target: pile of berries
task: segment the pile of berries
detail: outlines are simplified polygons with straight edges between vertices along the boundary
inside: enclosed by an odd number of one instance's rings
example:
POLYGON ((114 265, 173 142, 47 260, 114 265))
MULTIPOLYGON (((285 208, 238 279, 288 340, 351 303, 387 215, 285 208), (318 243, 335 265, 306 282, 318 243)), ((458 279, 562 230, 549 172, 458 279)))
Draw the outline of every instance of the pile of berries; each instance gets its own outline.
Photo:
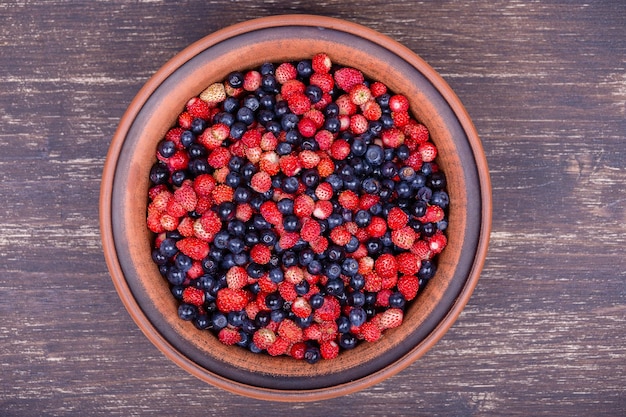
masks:
POLYGON ((223 82, 215 83, 187 102, 176 123, 158 144, 155 163, 151 168, 147 226, 155 234, 152 257, 179 303, 178 316, 214 333, 221 342, 272 355, 286 355, 312 363, 337 357, 341 350, 353 349, 361 341, 376 342, 386 329, 401 325, 406 307, 436 271, 435 257, 445 248, 448 200, 445 176, 434 161, 438 153, 427 128, 410 115, 407 97, 390 92, 383 83, 366 79, 359 69, 334 65, 325 53, 298 62, 266 63, 252 70, 231 72, 223 82))

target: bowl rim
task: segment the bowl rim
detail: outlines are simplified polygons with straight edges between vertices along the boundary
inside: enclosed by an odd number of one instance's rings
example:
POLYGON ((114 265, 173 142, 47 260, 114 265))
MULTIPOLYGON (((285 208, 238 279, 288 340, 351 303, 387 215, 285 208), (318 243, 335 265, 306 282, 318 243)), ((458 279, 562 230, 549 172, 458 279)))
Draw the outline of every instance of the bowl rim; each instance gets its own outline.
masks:
POLYGON ((344 20, 316 15, 296 14, 263 17, 235 24, 208 35, 185 48, 166 63, 146 82, 133 99, 121 119, 112 141, 105 160, 100 191, 100 228, 105 259, 115 287, 127 311, 146 336, 166 357, 191 374, 218 387, 241 395, 268 400, 289 401, 311 401, 335 397, 367 388, 403 370, 432 347, 446 332, 458 317, 469 300, 477 284, 487 253, 491 228, 491 185, 486 157, 475 127, 469 115, 457 96, 441 76, 413 51, 387 36, 364 26, 344 20), (302 26, 332 29, 365 38, 395 53, 417 69, 433 84, 450 107, 465 133, 475 161, 480 190, 481 204, 481 224, 472 268, 458 296, 446 315, 420 344, 420 348, 411 351, 388 366, 366 377, 344 384, 320 389, 285 391, 246 385, 214 373, 207 374, 207 370, 191 361, 180 360, 178 351, 150 323, 132 295, 117 255, 112 228, 112 189, 119 156, 127 133, 147 99, 176 69, 210 46, 230 38, 253 31, 282 26, 302 26))

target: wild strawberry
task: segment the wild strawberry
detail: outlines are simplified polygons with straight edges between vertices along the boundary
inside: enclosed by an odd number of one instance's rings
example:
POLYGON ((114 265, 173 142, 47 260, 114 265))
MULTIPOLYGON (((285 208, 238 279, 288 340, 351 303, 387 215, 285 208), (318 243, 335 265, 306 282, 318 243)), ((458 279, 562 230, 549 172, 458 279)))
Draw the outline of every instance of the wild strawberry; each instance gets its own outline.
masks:
POLYGON ((381 277, 381 286, 383 290, 387 289, 391 289, 395 287, 396 287, 398 279, 397 273, 393 275, 384 277, 381 277))
POLYGON ((194 118, 201 118, 207 120, 209 116, 210 111, 209 106, 206 102, 197 97, 192 97, 186 104, 186 109, 189 114, 194 118))
POLYGON ((350 116, 356 113, 357 107, 351 100, 349 94, 345 94, 340 96, 335 100, 335 104, 339 107, 339 115, 350 116))
POLYGON ((188 256, 194 260, 201 260, 207 256, 209 252, 209 248, 208 243, 200 239, 193 237, 188 237, 177 241, 176 245, 179 250, 184 254, 188 256))
POLYGON ((282 63, 276 67, 274 74, 277 82, 283 84, 289 80, 295 79, 297 76, 297 70, 295 66, 290 63, 286 62, 282 63))
POLYGON ((446 236, 442 233, 438 231, 428 240, 428 244, 430 249, 433 254, 438 254, 444 249, 447 244, 447 240, 446 236))
POLYGON ((241 138, 241 140, 246 146, 251 148, 254 147, 260 147, 260 146, 262 135, 260 131, 255 129, 250 129, 245 132, 241 138))
POLYGON ((315 192, 316 197, 320 200, 330 200, 333 196, 333 190, 331 184, 327 182, 323 182, 316 187, 315 192))
POLYGON ((228 288, 235 289, 241 289, 245 287, 248 283, 248 275, 245 268, 241 266, 233 266, 225 273, 226 281, 228 288))
POLYGON ((299 194, 294 200, 293 213, 297 216, 301 218, 305 218, 310 216, 313 212, 315 207, 315 203, 312 197, 306 194, 299 194))
POLYGON ((379 81, 375 81, 370 85, 370 89, 374 97, 378 97, 386 93, 387 93, 387 86, 379 81))
POLYGON ((424 143, 428 141, 430 137, 428 128, 422 124, 414 121, 410 121, 404 128, 404 133, 412 139, 418 145, 424 143))
POLYGON ((341 246, 345 246, 350 240, 352 236, 346 229, 344 225, 340 225, 331 230, 330 239, 337 245, 341 246))
POLYGON ((296 245, 300 239, 300 237, 298 233, 292 232, 288 233, 285 233, 280 236, 278 243, 280 247, 281 248, 285 250, 290 249, 296 245))
POLYGON ((216 185, 215 179, 209 174, 201 174, 196 177, 193 183, 193 188, 198 196, 210 196, 212 192, 216 185))
POLYGON ((421 266, 421 260, 416 255, 411 252, 403 252, 396 255, 396 259, 398 264, 398 271, 403 274, 409 275, 416 274, 419 270, 421 266))
POLYGON ((254 214, 254 211, 250 204, 244 203, 242 204, 237 204, 235 217, 239 220, 246 222, 250 220, 254 214))
MULTIPOLYGON (((391 289, 386 288, 388 289, 383 288, 382 283, 382 277, 381 280, 381 284, 379 290, 376 294, 376 298, 375 305, 377 307, 389 307, 389 299, 393 293, 391 289)), ((377 323, 379 318, 375 317, 377 323)))
POLYGON ((297 127, 299 132, 303 137, 308 138, 313 137, 317 131, 317 127, 315 121, 307 117, 303 117, 298 123, 297 127))
POLYGON ((368 210, 380 201, 380 197, 376 195, 370 194, 364 194, 360 196, 359 202, 359 206, 358 208, 362 210, 368 210))
POLYGON ((341 311, 341 307, 339 301, 333 296, 328 296, 328 295, 324 297, 324 302, 321 307, 314 311, 314 320, 319 323, 319 322, 335 320, 340 317, 341 311))
POLYGON ((302 150, 298 155, 299 160, 302 167, 306 169, 316 168, 320 161, 319 155, 313 151, 309 150, 302 150))
POLYGON ((408 214, 404 210, 399 207, 393 207, 389 212, 387 218, 387 223, 390 229, 395 230, 399 229, 407 225, 409 218, 408 214))
POLYGON ((397 128, 401 128, 405 127, 408 123, 410 119, 410 116, 407 111, 398 111, 396 112, 392 112, 391 114, 394 124, 397 128))
POLYGON ((351 102, 357 106, 360 106, 372 99, 372 94, 368 87, 364 84, 358 84, 350 89, 349 94, 351 102))
POLYGON ((226 327, 218 331, 218 338, 220 341, 222 343, 229 346, 235 345, 241 341, 241 336, 240 331, 234 328, 226 327))
POLYGON ((265 172, 271 176, 275 175, 280 172, 279 157, 274 151, 268 151, 263 153, 260 157, 259 162, 259 169, 264 172, 265 172))
POLYGON ((260 349, 264 350, 268 348, 275 342, 276 338, 275 333, 271 330, 267 328, 262 328, 258 330, 253 334, 253 341, 256 346, 260 349))
POLYGON ((278 209, 277 204, 273 201, 266 201, 261 204, 259 211, 265 220, 271 224, 276 225, 282 224, 283 218, 282 213, 278 209))
POLYGON ((389 100, 389 107, 392 112, 400 112, 405 111, 405 112, 409 110, 409 102, 406 96, 397 94, 392 96, 389 100))
POLYGON ((186 183, 174 192, 174 200, 180 204, 184 209, 188 211, 192 211, 195 209, 197 202, 197 196, 191 184, 186 183))
POLYGON ((250 163, 256 164, 260 162, 260 159, 263 153, 262 149, 258 146, 256 147, 245 147, 245 156, 250 163))
POLYGON ((427 162, 431 162, 436 158, 437 154, 437 149, 433 143, 431 142, 426 142, 419 145, 418 150, 419 154, 421 155, 422 161, 427 162))
POLYGON ((373 271, 375 263, 375 261, 372 257, 368 256, 367 256, 360 258, 358 262, 359 264, 358 273, 362 275, 364 275, 369 272, 373 271))
POLYGON ((217 291, 216 304, 217 308, 222 312, 227 313, 244 309, 248 302, 248 294, 245 290, 241 289, 235 289, 226 287, 221 289, 217 291))
POLYGON ((387 277, 392 276, 397 274, 398 268, 397 262, 395 256, 389 253, 383 253, 376 259, 375 264, 375 269, 376 273, 382 277, 387 277))
POLYGON ((259 145, 263 151, 274 151, 278 143, 278 141, 275 135, 271 132, 265 132, 262 136, 259 145))
POLYGON ((285 82, 281 87, 281 91, 282 99, 287 100, 294 94, 303 94, 306 88, 306 86, 300 80, 292 79, 285 82))
POLYGON ((361 106, 361 110, 363 115, 367 120, 372 121, 379 120, 382 115, 382 110, 380 106, 377 102, 373 101, 369 101, 361 106))
POLYGON ((350 117, 350 131, 355 135, 360 135, 364 133, 368 130, 369 126, 368 120, 361 114, 355 114, 350 117))
POLYGON ((333 89, 334 85, 334 80, 332 75, 317 72, 312 74, 308 82, 312 85, 318 86, 325 93, 329 93, 333 89))
POLYGON ((331 340, 331 341, 324 342, 320 344, 320 353, 323 359, 333 359, 337 357, 339 353, 339 346, 336 342, 331 340))
POLYGON ((398 308, 390 308, 379 314, 379 319, 378 324, 381 329, 388 329, 397 327, 402 324, 404 314, 402 310, 398 308))
POLYGON ((368 342, 373 342, 378 341, 381 337, 382 333, 378 325, 370 321, 368 321, 361 326, 361 334, 364 340, 368 342))
POLYGON ((267 353, 271 356, 278 356, 286 354, 293 343, 284 338, 279 336, 267 349, 267 353))
POLYGON ((181 203, 173 198, 171 198, 168 202, 166 208, 166 213, 171 216, 177 218, 179 218, 187 214, 188 211, 185 209, 181 203))
MULTIPOLYGON (((225 138, 222 138, 221 135, 215 133, 221 132, 218 128, 217 130, 215 125, 206 129, 197 137, 196 142, 204 146, 208 150, 212 150, 221 147, 222 144, 225 138)), ((225 136, 228 137, 229 133, 225 136)), ((225 128, 229 129, 228 127, 225 128)))
POLYGON ((327 320, 326 321, 322 321, 318 323, 320 332, 320 335, 318 340, 322 343, 331 341, 337 339, 338 333, 338 326, 335 320, 327 320))
POLYGON ((416 296, 419 290, 419 281, 417 277, 413 275, 402 275, 398 280, 397 287, 398 291, 402 294, 407 301, 413 300, 416 296))
POLYGON ((351 150, 350 145, 346 140, 342 139, 338 139, 333 142, 330 149, 330 153, 332 157, 336 160, 343 160, 347 158, 350 154, 351 150))
POLYGON ((234 194, 234 190, 230 187, 224 184, 218 184, 212 192, 211 195, 215 204, 218 205, 224 202, 232 202, 234 194))
POLYGON ((250 181, 250 187, 255 191, 262 194, 270 190, 272 186, 272 180, 271 175, 264 171, 259 171, 253 175, 250 181))
POLYGON ((255 70, 251 70, 246 72, 244 76, 243 85, 244 90, 252 92, 257 90, 261 85, 262 76, 259 72, 255 70))
POLYGON ((252 301, 246 304, 244 308, 245 313, 247 317, 253 320, 255 319, 257 314, 261 311, 256 302, 252 301))
POLYGON ((195 236, 203 240, 210 240, 206 236, 202 236, 196 233, 194 229, 195 221, 190 217, 184 216, 180 221, 176 229, 183 237, 191 237, 195 236))
POLYGON ((371 237, 378 238, 384 236, 387 230, 387 222, 383 218, 376 216, 372 216, 370 223, 366 228, 367 232, 371 237))
POLYGON ((281 157, 280 158, 279 163, 281 170, 285 175, 289 177, 294 176, 299 172, 300 172, 301 168, 300 162, 298 157, 294 155, 286 155, 281 157))
POLYGON ((288 104, 289 108, 294 114, 298 115, 302 115, 311 108, 311 102, 308 96, 302 93, 292 93, 287 99, 288 104))
POLYGON ((212 84, 199 94, 199 98, 205 101, 214 105, 223 101, 226 99, 226 92, 223 83, 215 83, 212 84))
POLYGON ((166 164, 171 172, 187 169, 189 162, 189 157, 187 152, 183 150, 179 150, 173 155, 167 159, 166 164))
POLYGON ((256 244, 251 248, 250 253, 250 258, 252 262, 263 265, 269 263, 271 256, 271 252, 270 248, 262 244, 256 244))
POLYGON ((343 67, 334 72, 334 76, 335 82, 339 88, 340 88, 348 93, 355 85, 364 83, 364 77, 361 71, 353 68, 347 67, 343 67))
POLYGON ((390 148, 396 148, 404 143, 405 138, 403 133, 398 129, 393 128, 382 131, 381 138, 384 146, 390 148))
MULTIPOLYGON (((205 241, 210 242, 214 239, 215 235, 221 228, 221 222, 218 217, 215 223, 211 215, 210 217, 203 217, 194 221, 189 217, 185 217, 185 221, 187 218, 191 224, 192 230, 192 235, 200 239, 205 241)), ((179 224, 179 230, 183 236, 189 236, 181 227, 183 222, 182 221, 180 226, 179 224)), ((212 212, 207 212, 214 215, 216 215, 212 212)))
POLYGON ((293 301, 291 309, 295 316, 301 318, 306 318, 310 316, 313 311, 309 303, 306 299, 302 297, 298 297, 293 301))
POLYGON ((196 205, 196 207, 194 211, 199 215, 203 215, 205 213, 213 207, 213 203, 211 195, 207 195, 209 196, 198 196, 198 201, 196 205))
MULTIPOLYGON (((325 178, 332 174, 334 172, 335 166, 334 162, 329 158, 321 158, 319 163, 317 167, 318 172, 321 178, 325 178)), ((330 132, 326 131, 327 132, 330 134, 330 132)))
POLYGON ((332 62, 330 58, 327 54, 323 53, 318 53, 313 56, 311 64, 314 72, 321 73, 328 73, 332 66, 332 62))
POLYGON ((444 211, 441 207, 434 205, 430 205, 427 207, 426 214, 422 217, 418 219, 421 221, 431 223, 436 223, 442 220, 446 216, 444 211))
POLYGON ((187 276, 190 280, 194 280, 198 278, 203 275, 205 274, 204 270, 200 261, 193 261, 191 268, 186 272, 187 276))
POLYGON ((338 198, 338 201, 341 206, 352 211, 356 210, 359 206, 359 201, 360 203, 359 197, 354 191, 350 190, 346 190, 341 192, 338 198))
POLYGON ((314 122, 315 124, 316 129, 320 129, 324 126, 325 118, 324 113, 318 109, 312 108, 306 112, 302 115, 303 118, 307 118, 314 122))
POLYGON ((198 288, 191 286, 184 288, 182 295, 182 302, 190 304, 200 306, 204 303, 205 298, 204 291, 198 288))
POLYGON ((312 215, 316 218, 322 220, 327 219, 331 215, 333 211, 333 207, 331 201, 322 200, 318 200, 320 201, 315 202, 315 206, 312 215))
POLYGON ((294 344, 293 344, 289 350, 289 355, 295 359, 300 360, 304 359, 305 353, 307 349, 307 344, 303 342, 299 342, 294 344))
POLYGON ((333 102, 332 96, 327 92, 323 92, 322 96, 319 101, 315 102, 317 103, 312 104, 312 108, 315 109, 320 110, 324 110, 329 104, 333 102))
POLYGON ((303 339, 306 340, 315 340, 315 341, 319 340, 322 336, 322 332, 319 324, 317 323, 312 323, 311 325, 304 329, 303 334, 303 339))
POLYGON ((223 147, 219 147, 211 151, 208 156, 207 160, 210 166, 214 168, 221 168, 227 166, 228 163, 231 157, 231 155, 228 149, 223 147))
POLYGON ((412 168, 416 171, 419 171, 421 168, 423 163, 422 158, 420 153, 416 151, 415 151, 411 153, 410 152, 409 156, 404 162, 405 165, 412 168))
POLYGON ((409 226, 405 226, 397 230, 393 230, 391 235, 392 241, 396 246, 402 249, 409 250, 413 245, 417 236, 415 230, 409 226))
POLYGON ((169 130, 166 134, 164 139, 170 141, 171 141, 175 144, 177 149, 182 149, 183 147, 181 143, 181 135, 186 130, 180 127, 174 127, 169 130))

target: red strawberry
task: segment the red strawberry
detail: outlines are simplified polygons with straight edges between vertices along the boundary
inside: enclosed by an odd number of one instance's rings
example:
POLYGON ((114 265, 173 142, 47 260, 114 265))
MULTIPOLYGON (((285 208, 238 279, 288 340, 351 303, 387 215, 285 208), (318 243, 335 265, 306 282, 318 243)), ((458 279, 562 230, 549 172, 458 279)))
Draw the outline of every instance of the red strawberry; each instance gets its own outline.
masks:
POLYGON ((428 244, 430 249, 433 254, 437 254, 441 252, 445 248, 447 244, 447 240, 446 236, 442 233, 438 231, 428 240, 428 244))
POLYGON ((309 242, 311 248, 316 254, 320 254, 324 252, 325 252, 328 247, 329 243, 327 238, 323 236, 318 236, 309 242))
POLYGON ((234 189, 224 184, 220 184, 215 187, 211 194, 214 202, 217 206, 223 202, 232 202, 234 194, 234 189))
POLYGON ((414 254, 421 260, 429 260, 433 255, 430 249, 428 242, 421 240, 417 240, 413 245, 409 251, 414 254))
POLYGON ((303 332, 301 328, 293 321, 288 319, 283 319, 278 328, 278 335, 284 338, 293 343, 303 341, 303 332))
POLYGON ((250 204, 244 203, 242 204, 237 204, 235 217, 239 220, 246 222, 250 220, 254 214, 254 211, 250 204))
POLYGON ((331 341, 324 342, 320 344, 320 353, 323 359, 333 359, 337 357, 339 353, 339 346, 336 342, 331 340, 331 341))
POLYGON ((174 217, 179 218, 187 214, 188 211, 186 210, 180 202, 173 198, 172 198, 168 201, 166 209, 166 213, 174 217))
POLYGON ((370 89, 374 97, 378 97, 382 95, 383 94, 387 93, 387 86, 381 82, 375 81, 370 85, 370 89))
POLYGON ((262 203, 259 210, 264 219, 271 224, 276 225, 282 224, 283 217, 274 201, 266 201, 262 203))
POLYGON ((414 169, 415 171, 419 171, 421 169, 422 165, 422 158, 420 153, 416 151, 410 153, 409 157, 404 161, 405 165, 410 167, 414 169))
POLYGON ((379 340, 382 334, 380 329, 377 324, 373 323, 372 321, 368 321, 361 326, 360 330, 361 336, 362 334, 363 339, 369 342, 374 342, 379 340))
POLYGON ((196 287, 188 286, 183 290, 182 297, 182 301, 185 303, 192 304, 196 306, 201 306, 204 302, 205 298, 204 295, 204 291, 196 287))
POLYGON ((216 185, 215 179, 209 174, 201 174, 195 178, 193 185, 194 190, 198 196, 210 196, 212 192, 216 185))
POLYGON ((322 336, 322 332, 319 324, 317 323, 312 323, 311 325, 304 329, 303 334, 304 341, 305 340, 319 340, 322 336))
POLYGON ((359 266, 358 273, 364 275, 368 273, 369 272, 373 271, 375 263, 375 261, 372 257, 368 256, 366 256, 359 259, 359 266))
MULTIPOLYGON (((331 158, 321 158, 319 163, 317 167, 318 172, 321 178, 325 178, 332 174, 334 172, 335 166, 335 165, 331 158)), ((330 132, 326 131, 324 131, 329 133, 330 135, 330 132)), ((327 149, 330 149, 330 145, 329 148, 327 149)))
POLYGON ((272 180, 271 175, 264 171, 259 171, 253 175, 250 181, 250 185, 253 190, 261 194, 266 192, 270 190, 272 186, 272 180))
POLYGON ((293 113, 297 115, 301 115, 311 109, 311 102, 308 96, 302 93, 292 93, 287 99, 288 107, 293 113))
POLYGON ((207 120, 209 116, 210 111, 209 106, 206 102, 197 97, 192 97, 186 104, 186 109, 189 114, 194 118, 201 118, 207 120))
POLYGON ((181 135, 186 130, 180 127, 174 127, 167 132, 165 136, 165 140, 173 141, 177 149, 182 149, 183 147, 181 143, 181 135))
POLYGON ((389 277, 393 276, 397 274, 398 268, 397 261, 394 255, 389 253, 383 253, 376 259, 375 264, 375 269, 376 273, 382 277, 389 277))
POLYGON ((392 129, 387 129, 382 132, 381 137, 384 146, 390 148, 396 148, 404 143, 405 139, 404 133, 400 130, 396 128, 390 128, 392 129))
POLYGON ((382 115, 382 110, 380 106, 377 102, 373 101, 369 101, 361 106, 361 110, 363 115, 367 120, 372 121, 379 120, 382 115))
POLYGON ((279 163, 281 170, 285 175, 290 177, 295 175, 300 172, 301 168, 300 162, 298 157, 293 155, 285 155, 280 158, 279 163))
POLYGON ((360 70, 348 67, 343 67, 334 72, 334 76, 335 82, 339 88, 347 92, 349 92, 355 85, 364 83, 364 77, 360 70))
POLYGON ((404 275, 399 278, 397 284, 398 291, 402 294, 407 301, 413 300, 416 296, 419 290, 419 282, 418 278, 413 275, 404 275))
POLYGON ((373 216, 369 224, 366 228, 366 230, 371 237, 378 238, 384 236, 387 230, 387 222, 382 218, 377 216, 373 216))
POLYGON ((298 123, 297 127, 299 132, 303 137, 308 138, 313 137, 317 131, 317 127, 315 121, 307 117, 303 117, 298 123))
POLYGON ((294 200, 294 204, 293 211, 296 216, 303 218, 311 216, 313 212, 315 207, 315 203, 312 197, 308 195, 304 194, 299 194, 294 200))
POLYGON ((302 150, 298 155, 299 160, 302 167, 306 169, 316 168, 320 161, 319 155, 313 151, 309 150, 302 150))
POLYGON ((279 336, 267 349, 267 353, 272 356, 277 356, 286 354, 293 343, 288 340, 279 336))
MULTIPOLYGON (((335 138, 333 134, 327 130, 323 129, 318 131, 315 135, 315 139, 319 146, 320 150, 325 151, 329 150, 335 138)), ((324 158, 329 160, 331 158, 324 158)), ((322 176, 327 176, 331 174, 329 174, 322 176)))
POLYGON ((426 214, 418 220, 425 222, 430 222, 435 223, 441 221, 445 216, 445 212, 441 207, 434 205, 430 205, 427 207, 426 214))
POLYGON ((179 115, 177 121, 179 126, 184 129, 186 130, 190 129, 194 119, 189 112, 185 111, 179 115))
POLYGON ((257 70, 252 70, 245 73, 243 83, 243 89, 251 92, 256 91, 261 85, 262 76, 257 70))
POLYGON ((278 143, 278 141, 275 135, 271 132, 266 132, 262 134, 261 140, 259 146, 265 151, 274 151, 278 143))
POLYGON ((316 197, 320 200, 330 200, 333 196, 333 190, 331 184, 327 182, 323 182, 316 187, 315 192, 316 197))
POLYGON ((324 126, 325 118, 324 114, 323 112, 317 109, 313 108, 303 114, 303 118, 307 118, 311 120, 315 123, 316 129, 320 129, 324 126))
POLYGON ((291 309, 295 316, 302 318, 306 318, 310 316, 313 311, 309 303, 306 299, 302 297, 298 297, 293 301, 291 309))
POLYGON ((303 240, 310 242, 320 236, 321 232, 321 227, 319 223, 315 220, 309 218, 305 218, 302 224, 302 228, 301 229, 300 234, 303 240))
POLYGON ((167 210, 167 206, 173 195, 170 191, 166 189, 158 194, 152 198, 152 202, 150 204, 150 208, 155 210, 159 212, 163 212, 167 210))
POLYGON ((250 129, 245 132, 241 138, 241 141, 248 147, 260 147, 260 146, 262 135, 260 131, 255 129, 250 129))
POLYGON ((250 253, 250 258, 252 262, 263 265, 269 263, 271 256, 271 252, 270 248, 262 244, 256 244, 251 248, 250 253))
POLYGON ((367 210, 369 209, 379 202, 380 198, 379 196, 371 194, 364 194, 360 197, 359 204, 359 209, 363 210, 367 210))
POLYGON ((357 110, 357 106, 352 102, 348 94, 343 94, 345 95, 340 96, 335 100, 335 104, 339 107, 339 115, 348 116, 355 114, 357 110))
POLYGON ((173 155, 167 159, 166 163, 170 172, 187 169, 189 162, 189 156, 187 152, 183 150, 179 150, 173 155))
POLYGON ((332 62, 330 58, 327 54, 323 53, 318 53, 312 57, 312 68, 314 72, 319 73, 328 73, 332 66, 332 62))
POLYGON ((253 341, 256 346, 260 349, 264 350, 270 347, 276 340, 276 335, 271 329, 267 328, 262 328, 258 330, 253 334, 253 341))
POLYGON ((283 84, 289 80, 294 80, 297 76, 297 70, 295 66, 290 63, 286 62, 281 64, 276 67, 274 74, 275 78, 278 83, 283 84))
POLYGON ((426 142, 419 145, 418 150, 419 154, 421 155, 422 161, 427 162, 431 162, 436 158, 437 154, 437 149, 433 143, 431 142, 426 142))
POLYGON ((285 233, 280 237, 278 242, 279 246, 283 249, 289 249, 293 247, 297 244, 300 239, 300 237, 298 233, 292 232, 294 233, 285 233))
MULTIPOLYGON (((392 294, 393 294, 392 290, 387 288, 387 289, 382 288, 382 284, 381 282, 380 290, 377 292, 375 306, 378 307, 389 307, 389 299, 392 294)), ((377 323, 378 319, 378 318, 375 317, 377 323)))
POLYGON ((391 114, 394 124, 397 128, 401 128, 405 127, 408 123, 410 119, 410 116, 407 111, 398 111, 396 112, 392 112, 391 114))
POLYGON ((190 217, 184 216, 180 221, 178 225, 177 230, 183 237, 191 237, 195 236, 203 240, 209 240, 209 238, 195 233, 195 221, 190 217))
POLYGON ((179 250, 184 254, 188 256, 194 260, 201 260, 207 256, 209 252, 209 248, 208 243, 200 239, 193 237, 188 237, 177 241, 176 245, 179 250))
POLYGON ((280 170, 279 160, 280 160, 279 156, 273 151, 268 151, 261 154, 259 161, 259 169, 267 173, 271 176, 276 175, 280 170))
POLYGON ((429 132, 426 126, 423 125, 414 121, 410 121, 404 128, 404 133, 410 137, 418 145, 425 142, 429 141, 429 132))
POLYGON ((306 343, 302 342, 298 342, 298 343, 293 344, 291 348, 289 350, 289 355, 295 359, 300 360, 304 359, 305 353, 307 349, 307 347, 306 343))
POLYGON ((390 308, 379 314, 379 319, 378 324, 381 329, 388 329, 397 327, 402 324, 404 314, 402 310, 398 308, 390 308))
POLYGON ((359 201, 360 203, 359 197, 355 192, 350 190, 346 190, 341 193, 338 198, 338 201, 341 206, 352 211, 356 210, 359 206, 359 201))
POLYGON ((391 237, 394 244, 402 249, 409 250, 413 245, 417 236, 416 232, 412 227, 408 226, 403 227, 392 231, 391 237))
POLYGON ((407 111, 409 110, 409 102, 407 98, 407 97, 398 94, 392 96, 389 101, 389 107, 392 112, 396 112, 407 111))
POLYGON ((216 303, 217 308, 222 312, 226 313, 235 311, 239 311, 243 309, 247 306, 248 300, 248 294, 245 290, 241 289, 235 289, 226 287, 221 289, 217 292, 216 303))
POLYGON ((341 307, 339 301, 333 296, 328 296, 328 295, 324 297, 324 302, 321 307, 315 310, 314 315, 314 320, 319 323, 325 321, 333 321, 340 317, 341 311, 341 307))
POLYGON ((351 150, 350 145, 346 140, 342 139, 338 139, 333 142, 330 149, 330 153, 332 157, 336 160, 343 160, 347 158, 350 154, 351 150))
POLYGON ((221 329, 218 334, 218 338, 220 341, 222 343, 229 346, 235 345, 241 341, 241 335, 239 331, 234 328, 226 327, 221 329))
POLYGON ((294 94, 303 94, 305 90, 306 86, 300 80, 292 79, 285 82, 281 87, 281 94, 283 99, 286 100, 294 94))
POLYGON ((366 132, 369 128, 369 124, 368 120, 364 115, 360 114, 355 114, 350 117, 350 125, 349 130, 355 135, 360 135, 366 132))
POLYGON ((399 229, 407 225, 409 218, 408 214, 404 210, 399 207, 393 207, 389 212, 387 218, 387 223, 390 229, 395 230, 399 229))
POLYGON ((403 274, 409 275, 416 274, 419 270, 421 266, 421 261, 419 257, 411 252, 403 252, 396 255, 396 259, 398 264, 398 271, 403 274))
POLYGON ((184 183, 181 187, 174 192, 174 200, 180 204, 186 211, 192 211, 195 209, 197 202, 197 196, 191 184, 189 183, 184 183))
MULTIPOLYGON (((258 146, 256 147, 244 147, 245 149, 245 156, 248 160, 250 162, 254 164, 258 164, 263 153, 263 150, 258 146)), ((240 143, 242 142, 237 142, 240 143)))
POLYGON ((351 102, 357 106, 360 106, 366 103, 372 99, 372 95, 370 89, 366 85, 362 84, 357 84, 349 90, 349 94, 351 102))
POLYGON ((311 85, 315 85, 319 87, 325 93, 329 93, 333 89, 334 85, 334 81, 332 75, 325 73, 327 74, 320 73, 318 72, 311 75, 309 82, 311 85))
POLYGON ((324 200, 320 200, 315 203, 315 207, 312 214, 315 218, 322 220, 328 218, 332 214, 333 210, 333 204, 329 201, 324 200))
POLYGON ((340 225, 331 230, 330 239, 336 244, 340 246, 345 246, 350 240, 352 236, 346 229, 344 225, 340 225))
POLYGON ((211 151, 207 159, 210 166, 214 168, 221 168, 227 166, 228 163, 231 157, 231 155, 228 149, 224 147, 220 147, 211 151))
POLYGON ((278 290, 282 298, 287 302, 293 302, 298 296, 295 288, 295 284, 287 281, 282 281, 278 286, 278 290))

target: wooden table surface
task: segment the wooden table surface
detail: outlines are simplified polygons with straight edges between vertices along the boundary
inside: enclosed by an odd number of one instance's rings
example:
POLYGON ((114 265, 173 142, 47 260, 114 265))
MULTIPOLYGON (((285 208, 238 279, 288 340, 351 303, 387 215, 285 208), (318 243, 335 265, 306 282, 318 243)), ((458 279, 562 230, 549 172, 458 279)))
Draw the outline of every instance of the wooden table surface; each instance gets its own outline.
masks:
POLYGON ((248 1, 38 1, 0 2, 0 360, 0 416, 270 415, 457 416, 625 416, 626 412, 626 4, 623 0, 573 1, 375 1, 274 2, 248 1), (150 76, 185 46, 218 29, 255 17, 287 13, 310 13, 333 16, 364 24, 403 43, 431 64, 454 89, 472 117, 483 142, 493 182, 493 226, 489 254, 479 283, 463 314, 439 343, 418 361, 394 377, 357 394, 316 403, 273 403, 237 396, 205 384, 165 359, 134 324, 116 293, 105 264, 99 235, 98 202, 101 173, 113 132, 130 101, 150 76))

